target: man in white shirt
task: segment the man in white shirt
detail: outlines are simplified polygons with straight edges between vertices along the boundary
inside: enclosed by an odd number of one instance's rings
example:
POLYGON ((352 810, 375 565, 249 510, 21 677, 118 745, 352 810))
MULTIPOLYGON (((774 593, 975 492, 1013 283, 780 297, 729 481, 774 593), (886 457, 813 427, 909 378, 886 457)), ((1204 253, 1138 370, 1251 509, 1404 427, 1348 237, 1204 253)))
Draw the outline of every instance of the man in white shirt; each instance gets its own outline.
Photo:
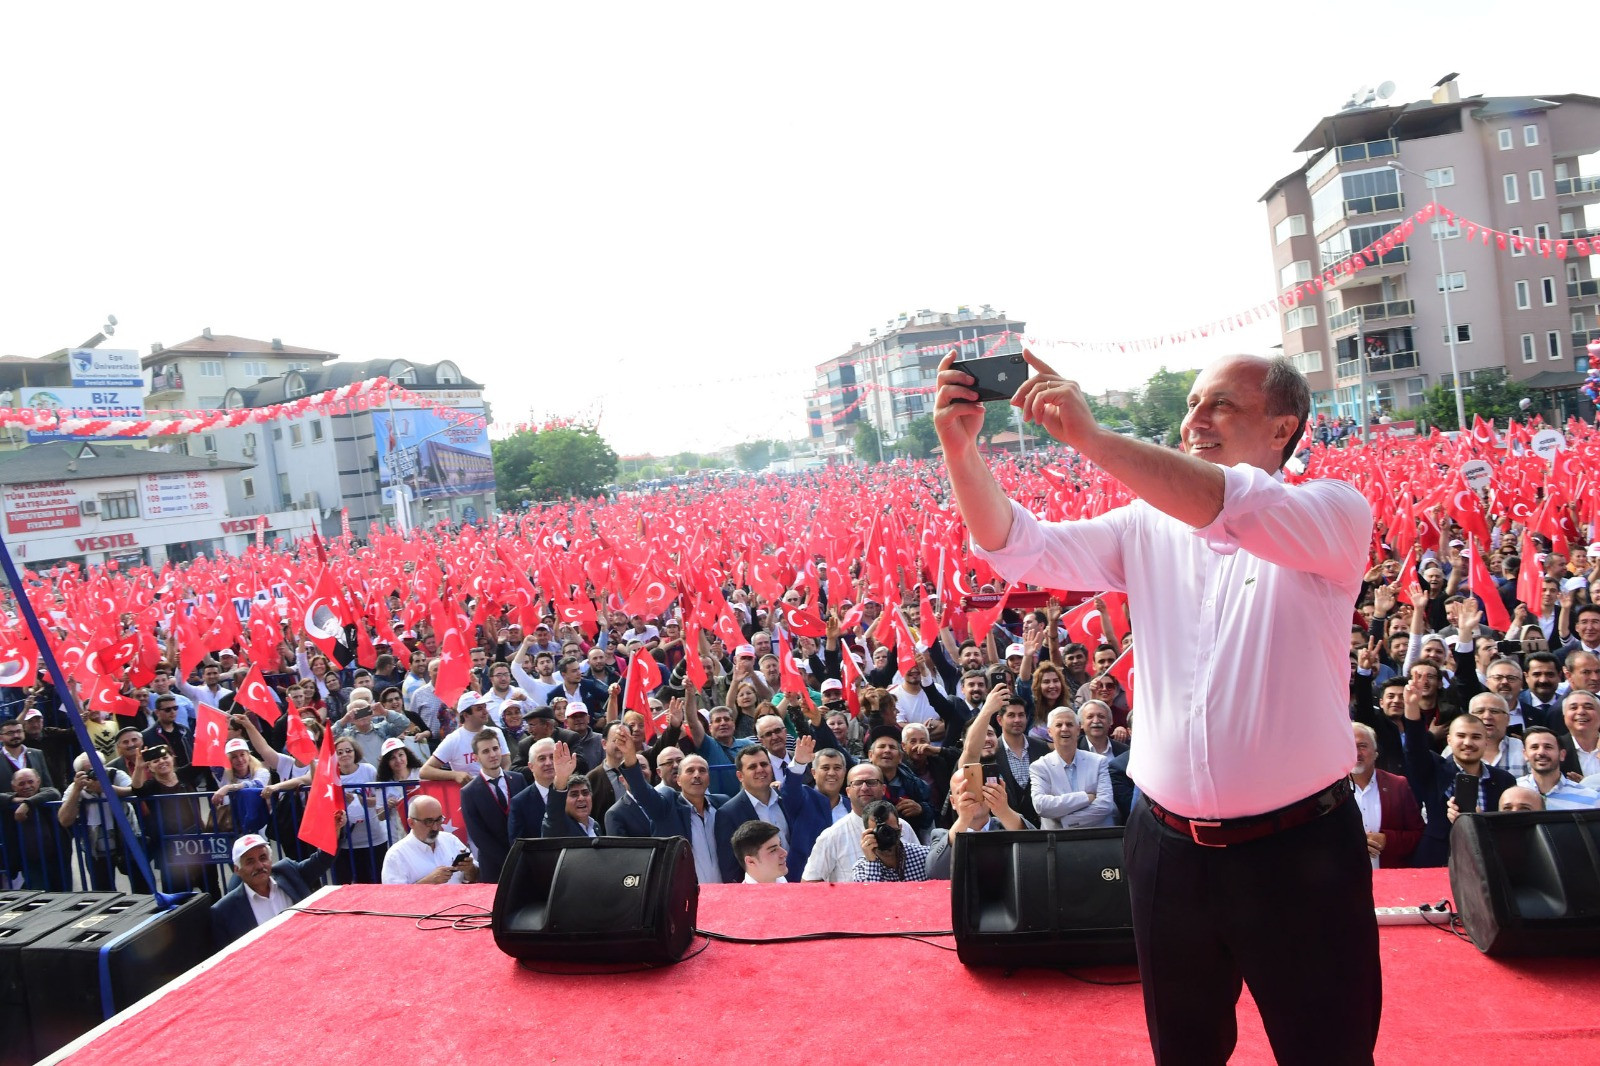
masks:
POLYGON ((1201 372, 1189 392, 1179 451, 1125 437, 1097 424, 1080 387, 1026 352, 1034 371, 1012 399, 1023 415, 1128 488, 1136 501, 1084 520, 1045 524, 1007 497, 976 443, 986 412, 953 351, 940 366, 934 417, 956 501, 978 555, 1008 580, 1056 588, 1124 590, 1139 626, 1134 666, 1138 735, 1128 771, 1143 793, 1128 819, 1126 867, 1148 1028, 1155 1058, 1224 1062, 1237 1045, 1236 1002, 1246 976, 1279 1060, 1371 1063, 1381 1017, 1382 979, 1366 837, 1347 777, 1355 756, 1348 709, 1350 607, 1362 586, 1372 528, 1371 507, 1351 483, 1329 478, 1287 485, 1279 472, 1302 438, 1311 405, 1309 384, 1288 360, 1230 355, 1201 372), (1227 650, 1250 645, 1292 615, 1296 620, 1294 654, 1263 656, 1251 670, 1224 660, 1227 650), (1318 900, 1318 920, 1312 933, 1292 908, 1264 915, 1256 900, 1267 887, 1277 896, 1318 900))
POLYGON ((232 691, 222 686, 220 679, 220 669, 217 665, 208 663, 203 666, 201 672, 202 686, 192 686, 184 679, 174 675, 175 688, 197 705, 202 704, 218 709, 222 699, 232 695, 232 691))
MULTIPOLYGON (((1574 763, 1580 778, 1600 774, 1600 698, 1591 690, 1578 688, 1566 695, 1562 702, 1562 713, 1569 735, 1561 744, 1568 752, 1569 771, 1574 763)), ((1569 657, 1569 664, 1579 656, 1588 653, 1577 652, 1569 657)))
POLYGON ((452 780, 464 786, 480 774, 473 746, 474 740, 479 730, 488 729, 501 738, 502 759, 510 760, 510 753, 499 730, 488 724, 489 714, 484 696, 469 690, 461 696, 458 702, 459 724, 435 749, 419 770, 421 780, 452 780))
POLYGON ((1518 779, 1517 785, 1536 791, 1543 799, 1544 809, 1553 810, 1592 809, 1600 805, 1600 794, 1593 789, 1569 779, 1561 772, 1562 750, 1560 741, 1552 731, 1542 726, 1529 727, 1523 738, 1528 774, 1518 779))
POLYGON ((1070 707, 1058 706, 1048 714, 1047 727, 1053 747, 1051 752, 1029 765, 1033 807, 1040 817, 1043 829, 1101 828, 1115 825, 1116 810, 1112 793, 1108 759, 1078 747, 1080 728, 1076 714, 1070 707))
MULTIPOLYGON (((854 864, 863 857, 861 841, 864 830, 863 813, 867 805, 886 796, 882 772, 872 763, 859 763, 848 770, 845 792, 848 802, 847 813, 819 835, 807 860, 801 879, 807 882, 851 882, 854 864)), ((903 820, 900 824, 902 837, 916 843, 916 834, 903 820)))
POLYGON ((467 850, 453 834, 443 831, 444 813, 438 800, 430 796, 418 795, 411 800, 407 810, 412 831, 388 849, 384 858, 381 880, 383 884, 454 884, 469 883, 477 880, 478 870, 467 850))
POLYGON ((925 724, 931 721, 942 721, 925 691, 923 671, 926 652, 920 644, 918 650, 918 666, 908 675, 902 677, 900 683, 888 689, 896 701, 896 721, 898 725, 925 724))
POLYGON ((765 821, 752 820, 745 823, 735 830, 732 839, 733 852, 745 871, 744 884, 786 883, 787 853, 780 843, 777 827, 765 821))

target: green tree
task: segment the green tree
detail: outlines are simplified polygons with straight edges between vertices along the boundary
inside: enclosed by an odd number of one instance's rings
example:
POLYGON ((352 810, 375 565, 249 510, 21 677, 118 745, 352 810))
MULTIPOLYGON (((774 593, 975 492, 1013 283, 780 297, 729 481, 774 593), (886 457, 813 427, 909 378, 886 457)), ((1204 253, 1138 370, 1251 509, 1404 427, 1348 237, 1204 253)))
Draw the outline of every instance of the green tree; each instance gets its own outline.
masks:
POLYGON ((877 463, 884 455, 881 436, 877 429, 868 422, 860 422, 853 441, 855 455, 865 463, 877 463))
POLYGON ((1174 372, 1163 366, 1148 380, 1129 414, 1137 432, 1144 437, 1162 440, 1169 444, 1176 444, 1180 425, 1186 412, 1188 393, 1198 373, 1196 369, 1174 372))
POLYGON ((758 441, 739 443, 734 449, 736 461, 746 470, 753 472, 761 470, 771 462, 771 440, 758 440, 758 441))
POLYGON ((545 500, 577 495, 592 495, 617 476, 617 455, 598 434, 589 429, 563 428, 543 431, 519 433, 491 444, 497 487, 497 501, 502 508, 511 509, 528 500, 545 500))
POLYGON ((1015 431, 1017 427, 1016 409, 1008 403, 996 401, 984 404, 984 418, 978 433, 979 440, 989 444, 995 436, 1010 431, 1015 431))
POLYGON ((931 414, 924 414, 908 424, 906 430, 899 443, 899 447, 903 448, 914 458, 928 458, 938 444, 937 432, 931 414))
POLYGON ((773 441, 770 447, 770 455, 772 460, 780 460, 790 458, 791 452, 788 443, 781 441, 773 441))
MULTIPOLYGON (((1530 394, 1523 385, 1501 372, 1489 371, 1476 374, 1468 385, 1464 382, 1463 407, 1469 422, 1474 414, 1503 423, 1521 414, 1518 402, 1530 394)), ((1421 412, 1428 424, 1444 431, 1459 428, 1456 412, 1454 390, 1441 383, 1425 390, 1421 412)))

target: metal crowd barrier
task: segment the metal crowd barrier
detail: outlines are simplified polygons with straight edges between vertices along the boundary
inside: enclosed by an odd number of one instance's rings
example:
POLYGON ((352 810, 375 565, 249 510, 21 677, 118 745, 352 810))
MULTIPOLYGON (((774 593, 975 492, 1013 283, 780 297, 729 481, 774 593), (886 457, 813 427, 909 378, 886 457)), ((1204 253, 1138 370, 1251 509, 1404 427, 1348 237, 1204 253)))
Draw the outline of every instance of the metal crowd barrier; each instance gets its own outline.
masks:
MULTIPOLYGON (((212 805, 210 791, 125 799, 134 825, 156 869, 159 886, 149 886, 142 872, 131 865, 109 809, 112 799, 83 797, 75 824, 65 829, 59 825, 60 800, 33 806, 32 816, 19 823, 7 811, 0 829, 0 867, 12 887, 41 891, 118 891, 136 893, 198 889, 218 896, 234 883, 231 867, 231 844, 244 833, 262 833, 272 842, 273 858, 308 859, 316 850, 297 838, 310 788, 275 794, 269 802, 251 789, 231 793, 223 804, 212 805)), ((344 786, 348 822, 340 834, 340 849, 324 883, 379 883, 386 850, 409 830, 403 816, 405 804, 422 783, 413 781, 344 786)), ((461 826, 445 827, 461 836, 461 826)))

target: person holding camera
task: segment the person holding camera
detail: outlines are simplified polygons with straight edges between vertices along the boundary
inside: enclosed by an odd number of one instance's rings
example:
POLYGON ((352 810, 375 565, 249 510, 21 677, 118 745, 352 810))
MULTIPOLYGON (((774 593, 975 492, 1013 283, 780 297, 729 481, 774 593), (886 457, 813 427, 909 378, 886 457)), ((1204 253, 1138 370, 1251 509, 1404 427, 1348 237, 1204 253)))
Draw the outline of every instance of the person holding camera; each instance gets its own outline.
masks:
POLYGON ((473 863, 470 851, 452 834, 443 830, 444 816, 442 805, 433 796, 419 795, 411 800, 408 809, 411 830, 384 855, 381 884, 458 884, 475 882, 478 877, 478 867, 473 863))
POLYGON ((862 858, 857 861, 852 872, 852 882, 921 881, 929 879, 927 872, 929 849, 913 840, 902 838, 899 817, 894 805, 886 800, 878 800, 868 805, 863 815, 864 831, 861 838, 862 858))

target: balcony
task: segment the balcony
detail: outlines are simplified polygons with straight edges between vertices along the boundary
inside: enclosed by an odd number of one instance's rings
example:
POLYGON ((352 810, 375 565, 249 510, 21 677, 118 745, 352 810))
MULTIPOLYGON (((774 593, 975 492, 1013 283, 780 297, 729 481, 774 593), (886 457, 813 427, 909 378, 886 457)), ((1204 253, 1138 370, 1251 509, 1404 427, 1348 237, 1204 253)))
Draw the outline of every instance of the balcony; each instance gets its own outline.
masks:
MULTIPOLYGON (((1382 268, 1409 264, 1411 257, 1410 247, 1402 245, 1380 256, 1377 263, 1351 273, 1340 273, 1335 276, 1334 288, 1344 287, 1354 284, 1372 283, 1373 279, 1402 271, 1386 270, 1382 268)), ((1333 264, 1319 258, 1325 271, 1333 264)), ((1336 262, 1346 258, 1342 256, 1336 262)))
POLYGON ((1306 172, 1306 183, 1308 190, 1313 190, 1321 183, 1322 179, 1339 167, 1362 164, 1398 156, 1398 144, 1394 138, 1373 141, 1337 146, 1318 158, 1306 172))
POLYGON ((1600 280, 1593 279, 1567 283, 1567 292, 1569 299, 1574 300, 1600 297, 1600 280))
POLYGON ((1588 344, 1593 342, 1600 341, 1600 329, 1584 331, 1576 331, 1571 334, 1572 344, 1575 351, 1581 353, 1586 353, 1588 344))
POLYGON ((1414 317, 1414 301, 1404 300, 1367 304, 1351 308, 1332 316, 1328 320, 1328 328, 1330 332, 1356 328, 1359 322, 1370 323, 1414 317))
POLYGON ((167 392, 182 392, 185 386, 182 376, 174 367, 162 371, 153 373, 149 392, 151 396, 167 392))
MULTIPOLYGON (((1367 372, 1369 376, 1416 369, 1421 365, 1417 351, 1402 351, 1379 354, 1374 354, 1367 357, 1367 372)), ((1336 366, 1336 377, 1342 381, 1347 378, 1355 379, 1360 377, 1359 360, 1352 359, 1338 362, 1336 366)))
POLYGON ((1600 228, 1592 228, 1568 229, 1561 229, 1560 238, 1565 240, 1592 239, 1600 236, 1600 228))
POLYGON ((1346 218, 1354 218, 1368 215, 1400 211, 1404 209, 1404 198, 1401 192, 1392 192, 1348 199, 1344 201, 1346 218))
POLYGON ((1600 176, 1580 176, 1575 178, 1556 179, 1554 184, 1558 196, 1587 196, 1600 194, 1600 176))

